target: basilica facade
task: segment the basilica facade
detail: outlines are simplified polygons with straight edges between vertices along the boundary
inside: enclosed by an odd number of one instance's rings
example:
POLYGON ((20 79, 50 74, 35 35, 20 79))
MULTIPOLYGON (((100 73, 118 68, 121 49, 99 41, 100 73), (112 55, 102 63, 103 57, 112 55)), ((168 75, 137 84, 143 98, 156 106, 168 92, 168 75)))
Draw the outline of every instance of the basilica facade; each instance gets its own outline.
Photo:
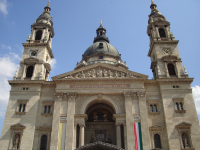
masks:
POLYGON ((43 12, 31 27, 31 32, 25 44, 23 43, 24 49, 20 64, 20 68, 9 82, 11 87, 10 96, 0 140, 0 150, 106 150, 200 150, 200 138, 199 123, 190 84, 194 79, 189 77, 185 68, 182 64, 177 45, 179 41, 177 41, 170 30, 170 24, 162 14, 157 10, 157 6, 152 1, 147 30, 147 34, 150 40, 150 46, 148 54, 151 60, 151 69, 155 78, 149 81, 148 76, 129 70, 126 62, 121 60, 121 55, 116 48, 109 43, 109 39, 106 35, 106 31, 101 22, 99 27, 96 31, 96 36, 92 45, 83 53, 81 61, 77 63, 74 70, 63 74, 52 77, 52 81, 48 81, 48 77, 51 70, 51 61, 54 57, 52 49, 52 40, 54 33, 52 18, 50 14, 51 9, 48 3, 43 12))

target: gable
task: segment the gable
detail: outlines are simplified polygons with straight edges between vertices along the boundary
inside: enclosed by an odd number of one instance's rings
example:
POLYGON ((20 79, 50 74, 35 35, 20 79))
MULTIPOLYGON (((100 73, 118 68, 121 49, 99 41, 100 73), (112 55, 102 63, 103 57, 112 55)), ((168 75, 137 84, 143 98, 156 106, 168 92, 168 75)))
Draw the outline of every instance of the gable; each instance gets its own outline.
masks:
POLYGON ((147 79, 148 77, 148 76, 131 71, 127 70, 126 69, 113 66, 105 64, 104 64, 98 63, 100 64, 96 64, 92 65, 82 68, 72 71, 65 73, 51 78, 54 80, 72 80, 88 78, 122 78, 136 78, 147 79))
POLYGON ((18 123, 16 124, 15 124, 9 127, 12 128, 10 129, 21 130, 27 128, 23 125, 19 123, 18 123))

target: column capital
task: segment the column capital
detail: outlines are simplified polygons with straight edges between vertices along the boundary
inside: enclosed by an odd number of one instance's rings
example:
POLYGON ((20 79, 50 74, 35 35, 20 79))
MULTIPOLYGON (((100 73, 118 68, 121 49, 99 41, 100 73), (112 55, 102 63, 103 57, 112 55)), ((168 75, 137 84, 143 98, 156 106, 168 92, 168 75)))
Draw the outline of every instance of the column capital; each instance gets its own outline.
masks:
POLYGON ((55 99, 57 101, 61 101, 63 94, 64 93, 54 93, 55 99))
POLYGON ((73 93, 67 93, 68 101, 75 101, 75 100, 77 93, 75 92, 73 93))
POLYGON ((133 93, 131 92, 124 92, 125 99, 132 99, 133 93))
POLYGON ((116 123, 115 126, 121 126, 121 123, 116 123))
POLYGON ((136 93, 138 94, 137 95, 139 99, 145 99, 146 96, 146 92, 144 91, 140 91, 136 93))
POLYGON ((80 128, 81 127, 85 127, 85 123, 79 123, 80 128))

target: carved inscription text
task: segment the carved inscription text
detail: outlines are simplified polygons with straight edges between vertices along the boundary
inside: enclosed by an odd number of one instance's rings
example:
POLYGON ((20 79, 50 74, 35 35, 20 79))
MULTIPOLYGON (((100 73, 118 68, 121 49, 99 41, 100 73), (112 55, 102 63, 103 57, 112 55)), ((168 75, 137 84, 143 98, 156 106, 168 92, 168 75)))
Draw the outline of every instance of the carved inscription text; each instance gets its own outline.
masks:
POLYGON ((130 84, 96 84, 94 85, 70 85, 70 88, 130 88, 130 84))

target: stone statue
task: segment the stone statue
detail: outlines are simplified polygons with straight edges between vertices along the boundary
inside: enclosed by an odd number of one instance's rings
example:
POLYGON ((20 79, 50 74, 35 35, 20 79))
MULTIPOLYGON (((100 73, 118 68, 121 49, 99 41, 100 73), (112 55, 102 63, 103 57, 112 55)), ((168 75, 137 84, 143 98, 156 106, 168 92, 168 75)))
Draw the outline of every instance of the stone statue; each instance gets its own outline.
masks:
POLYGON ((13 149, 18 149, 19 148, 20 136, 21 135, 17 134, 16 133, 15 138, 13 145, 13 149))
POLYGON ((82 70, 81 77, 81 78, 85 78, 85 74, 82 70))
POLYGON ((115 77, 118 78, 118 72, 116 70, 115 74, 115 77))
POLYGON ((97 72, 97 77, 102 77, 102 71, 99 67, 99 70, 97 72))
POLYGON ((188 142, 188 138, 187 134, 184 134, 182 137, 184 148, 189 148, 188 142))
POLYGON ((125 77, 125 73, 123 72, 121 72, 121 77, 124 78, 125 77))
POLYGON ((173 38, 174 37, 172 32, 170 30, 170 37, 173 38))
POLYGON ((108 77, 107 70, 105 68, 103 74, 104 77, 108 77))
POLYGON ((92 75, 93 76, 91 77, 96 78, 96 72, 93 68, 92 75))
POLYGON ((130 78, 130 73, 127 73, 127 77, 130 78))
POLYGON ((87 77, 90 78, 92 77, 92 71, 88 71, 87 77))
POLYGON ((80 77, 80 73, 77 73, 74 78, 79 78, 80 77))
POLYGON ((29 40, 31 40, 31 34, 29 34, 28 39, 29 40))
POLYGON ((112 78, 113 78, 113 72, 109 70, 109 77, 112 78))

